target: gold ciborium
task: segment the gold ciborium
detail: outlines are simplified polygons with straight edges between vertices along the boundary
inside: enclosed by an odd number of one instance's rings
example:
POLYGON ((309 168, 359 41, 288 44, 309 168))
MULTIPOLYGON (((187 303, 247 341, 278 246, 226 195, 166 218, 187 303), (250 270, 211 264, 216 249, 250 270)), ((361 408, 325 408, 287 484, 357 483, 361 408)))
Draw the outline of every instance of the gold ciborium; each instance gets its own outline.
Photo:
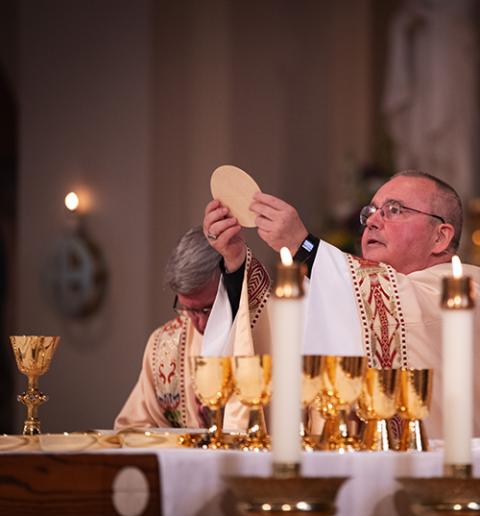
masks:
POLYGON ((28 382, 27 390, 21 394, 17 396, 17 400, 24 404, 27 408, 27 418, 24 423, 23 432, 24 435, 33 435, 41 433, 40 428, 40 421, 38 417, 38 406, 48 400, 48 396, 38 390, 38 378, 48 371, 54 352, 58 344, 60 337, 56 336, 11 336, 10 340, 16 360, 17 367, 21 373, 27 376, 28 382))
POLYGON ((359 448, 358 438, 352 436, 349 430, 348 419, 349 413, 360 394, 367 365, 367 357, 361 356, 330 356, 324 355, 321 362, 321 374, 322 392, 318 399, 318 405, 321 415, 326 419, 321 436, 319 446, 323 449, 327 449, 343 451, 351 451, 359 448))
POLYGON ((209 408, 213 413, 214 424, 208 429, 208 448, 228 448, 229 445, 222 432, 223 423, 222 419, 222 410, 229 398, 233 389, 232 370, 230 357, 198 356, 190 356, 193 387, 194 391, 201 403, 209 408))
POLYGON ((303 448, 308 451, 312 451, 318 449, 318 444, 314 438, 309 435, 309 430, 308 411, 310 405, 321 392, 321 355, 304 355, 302 359, 301 401, 303 421, 302 422, 301 435, 303 448))
POLYGON ((432 387, 433 369, 400 369, 400 386, 398 391, 397 406, 397 411, 401 418, 405 420, 400 438, 399 449, 401 451, 413 450, 420 451, 428 451, 428 440, 422 420, 429 415, 432 387))
POLYGON ((250 408, 249 426, 246 436, 240 444, 241 448, 245 450, 262 451, 267 451, 270 447, 270 439, 266 432, 264 418, 262 408, 270 401, 271 395, 272 360, 270 355, 264 354, 265 355, 243 356, 233 356, 234 393, 242 404, 250 408))
POLYGON ((368 368, 366 374, 361 393, 358 399, 357 414, 366 424, 362 434, 361 443, 362 449, 373 451, 384 451, 394 448, 394 441, 387 420, 395 415, 396 411, 396 403, 398 395, 399 383, 399 369, 378 369, 368 368))

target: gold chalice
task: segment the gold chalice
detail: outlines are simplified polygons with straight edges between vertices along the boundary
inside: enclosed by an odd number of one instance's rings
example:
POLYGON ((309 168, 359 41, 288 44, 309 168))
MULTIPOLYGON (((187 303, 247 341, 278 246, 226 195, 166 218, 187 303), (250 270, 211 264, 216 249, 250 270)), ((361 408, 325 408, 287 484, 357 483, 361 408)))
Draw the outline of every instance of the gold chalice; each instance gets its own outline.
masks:
POLYGON ((270 401, 271 393, 272 359, 270 355, 264 354, 265 355, 243 356, 233 356, 234 392, 240 402, 250 408, 249 427, 246 436, 240 445, 244 450, 265 451, 270 448, 270 439, 265 430, 265 423, 262 408, 270 401))
POLYGON ((322 393, 317 399, 319 409, 325 421, 319 444, 320 448, 344 451, 351 451, 359 448, 358 439, 350 435, 348 423, 348 414, 359 396, 361 391, 367 365, 367 357, 361 356, 340 356, 324 355, 322 359, 321 371, 322 393))
POLYGON ((429 415, 432 387, 433 369, 400 369, 400 384, 397 401, 397 411, 401 418, 405 420, 400 438, 399 451, 413 450, 422 451, 428 451, 428 441, 422 420, 429 415))
POLYGON ((308 421, 308 412, 309 406, 320 393, 322 385, 321 382, 321 355, 304 355, 302 358, 302 371, 301 394, 301 401, 303 417, 301 432, 303 448, 308 451, 312 451, 318 449, 318 444, 308 433, 309 426, 308 421))
POLYGON ((358 399, 357 414, 366 424, 362 434, 361 445, 362 449, 373 451, 384 451, 394 448, 394 441, 387 420, 395 415, 396 411, 396 402, 398 395, 400 373, 398 369, 378 369, 368 368, 366 374, 361 393, 358 399))
POLYGON ((208 430, 209 435, 208 448, 228 448, 228 444, 224 438, 222 430, 223 425, 222 418, 222 410, 231 395, 233 387, 231 361, 230 357, 196 356, 190 357, 191 363, 192 378, 194 391, 201 403, 209 408, 213 413, 214 424, 208 430))
POLYGON ((24 404, 27 408, 27 418, 24 423, 23 432, 24 435, 31 435, 40 434, 40 421, 38 417, 38 406, 48 400, 48 395, 39 391, 38 386, 38 378, 48 371, 54 352, 58 344, 60 337, 56 336, 11 336, 10 340, 13 350, 18 368, 21 373, 27 376, 28 382, 27 390, 20 395, 17 396, 17 400, 24 404))

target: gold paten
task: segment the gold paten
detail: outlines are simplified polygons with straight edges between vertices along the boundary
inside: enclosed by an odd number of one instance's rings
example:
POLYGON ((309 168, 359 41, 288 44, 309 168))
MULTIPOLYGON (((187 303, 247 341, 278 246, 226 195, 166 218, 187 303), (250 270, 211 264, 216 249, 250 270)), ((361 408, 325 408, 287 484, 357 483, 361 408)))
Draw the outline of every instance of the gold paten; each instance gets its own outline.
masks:
POLYGON ((335 502, 338 491, 347 478, 343 477, 327 477, 323 478, 301 477, 286 478, 266 477, 252 477, 232 476, 234 477, 223 477, 228 487, 233 493, 236 504, 237 514, 243 515, 281 513, 292 515, 310 514, 327 515, 332 515, 336 513, 335 502))
POLYGON ((189 357, 191 361, 192 381, 194 391, 201 403, 209 408, 214 413, 214 422, 208 431, 208 443, 206 447, 215 449, 220 448, 228 448, 229 445, 222 432, 223 425, 222 416, 222 409, 225 405, 233 391, 233 382, 231 362, 230 357, 196 356, 189 357))
POLYGON ((323 355, 321 364, 322 392, 317 401, 321 415, 326 419, 321 436, 319 446, 323 449, 346 451, 351 451, 359 449, 359 439, 351 435, 347 419, 348 414, 359 396, 361 392, 367 366, 367 356, 343 356, 323 355))
POLYGON ((267 434, 262 409, 270 400, 271 396, 272 361, 270 355, 264 354, 265 355, 243 356, 238 356, 232 357, 234 383, 234 392, 236 396, 242 404, 250 408, 249 428, 245 437, 240 443, 240 447, 245 450, 260 451, 266 451, 270 449, 270 438, 267 434))
POLYGON ((10 340, 15 357, 18 370, 23 374, 27 376, 28 382, 27 390, 21 394, 17 396, 17 400, 25 405, 27 409, 27 418, 24 423, 23 432, 24 435, 33 435, 41 433, 40 421, 38 417, 38 406, 48 400, 48 395, 39 391, 38 386, 38 378, 48 371, 52 358, 59 341, 60 337, 56 336, 11 336, 10 340))
POLYGON ((362 434, 361 443, 362 449, 372 451, 384 451, 394 448, 394 441, 387 420, 395 415, 396 409, 396 402, 398 395, 400 374, 398 369, 378 369, 368 368, 366 374, 361 393, 358 400, 357 414, 366 424, 362 434))
POLYGON ((437 515, 442 516, 472 514, 480 514, 480 478, 459 478, 437 477, 431 478, 401 477, 396 480, 402 485, 406 498, 401 496, 402 492, 397 493, 396 500, 398 514, 407 514, 405 502, 409 509, 408 514, 431 516, 437 515))
POLYGON ((400 387, 398 391, 397 406, 397 412, 405 421, 400 439, 399 448, 400 451, 414 450, 419 451, 428 451, 428 440, 422 420, 429 415, 432 387, 433 369, 400 369, 400 387))

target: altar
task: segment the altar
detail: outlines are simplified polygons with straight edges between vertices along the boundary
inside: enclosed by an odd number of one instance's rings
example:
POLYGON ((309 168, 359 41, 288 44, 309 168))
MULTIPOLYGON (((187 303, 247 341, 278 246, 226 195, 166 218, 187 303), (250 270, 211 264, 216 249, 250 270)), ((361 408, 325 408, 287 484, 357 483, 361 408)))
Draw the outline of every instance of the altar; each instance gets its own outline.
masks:
MULTIPOLYGON (((234 475, 269 476, 271 453, 191 449, 172 447, 170 443, 164 446, 100 449, 93 447, 78 453, 8 450, 0 453, 0 514, 11 515, 118 515, 208 516, 235 515, 232 497, 227 490, 224 477, 234 475)), ((349 477, 340 490, 337 499, 337 515, 342 516, 372 516, 408 514, 400 486, 395 479, 402 476, 421 477, 442 476, 443 456, 441 442, 432 442, 432 452, 357 452, 340 454, 336 452, 302 452, 303 476, 342 476, 349 477)), ((474 458, 474 477, 480 473, 480 439, 473 442, 474 458)))

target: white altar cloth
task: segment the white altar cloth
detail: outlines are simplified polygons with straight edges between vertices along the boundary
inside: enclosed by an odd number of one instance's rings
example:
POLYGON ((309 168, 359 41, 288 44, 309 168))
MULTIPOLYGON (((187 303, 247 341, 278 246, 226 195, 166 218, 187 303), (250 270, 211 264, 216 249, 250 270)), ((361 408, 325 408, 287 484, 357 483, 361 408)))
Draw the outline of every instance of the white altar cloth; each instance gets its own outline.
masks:
MULTIPOLYGON (((400 515, 394 504, 394 494, 400 489, 400 485, 394 478, 403 476, 424 477, 441 476, 443 467, 443 455, 438 443, 435 451, 403 453, 399 452, 360 452, 340 454, 332 452, 303 453, 303 475, 308 476, 346 476, 351 478, 342 486, 337 498, 337 516, 367 516, 400 515)), ((270 474, 270 454, 266 453, 173 449, 164 449, 158 452, 161 474, 163 509, 163 516, 181 515, 186 516, 218 516, 222 514, 220 503, 225 486, 222 475, 241 475, 266 476, 270 474)), ((474 440, 474 476, 480 476, 480 440, 474 440)))

